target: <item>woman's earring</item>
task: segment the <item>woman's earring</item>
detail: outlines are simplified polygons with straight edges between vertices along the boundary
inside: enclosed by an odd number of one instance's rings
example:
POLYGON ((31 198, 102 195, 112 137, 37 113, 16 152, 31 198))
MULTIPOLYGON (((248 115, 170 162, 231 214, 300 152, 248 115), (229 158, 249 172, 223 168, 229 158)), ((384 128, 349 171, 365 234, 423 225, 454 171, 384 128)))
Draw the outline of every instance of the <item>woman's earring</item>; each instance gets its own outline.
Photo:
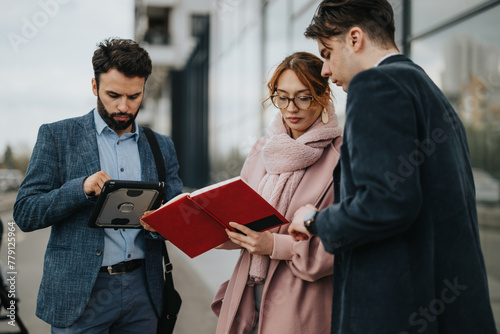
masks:
POLYGON ((325 107, 322 112, 321 119, 322 117, 322 122, 325 124, 327 124, 329 120, 328 112, 327 111, 325 107))

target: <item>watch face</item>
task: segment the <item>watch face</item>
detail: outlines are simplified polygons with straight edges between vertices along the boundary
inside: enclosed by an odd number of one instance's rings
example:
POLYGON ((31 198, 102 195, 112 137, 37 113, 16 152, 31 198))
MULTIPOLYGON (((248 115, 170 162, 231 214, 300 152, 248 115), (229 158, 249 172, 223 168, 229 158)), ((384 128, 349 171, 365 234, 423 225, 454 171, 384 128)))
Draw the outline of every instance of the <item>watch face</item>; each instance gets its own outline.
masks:
POLYGON ((312 223, 311 222, 311 220, 313 220, 317 212, 316 210, 310 210, 312 211, 308 212, 304 218, 304 222, 306 222, 308 224, 312 223))

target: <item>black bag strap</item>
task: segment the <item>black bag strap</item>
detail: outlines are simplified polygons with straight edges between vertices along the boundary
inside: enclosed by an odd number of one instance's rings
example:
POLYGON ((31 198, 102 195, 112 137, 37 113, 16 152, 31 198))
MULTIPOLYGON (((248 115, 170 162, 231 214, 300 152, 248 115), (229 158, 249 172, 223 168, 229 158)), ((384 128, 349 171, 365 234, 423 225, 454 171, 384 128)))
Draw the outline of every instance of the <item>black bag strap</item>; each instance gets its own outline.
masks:
MULTIPOLYGON (((143 127, 145 134, 147 138, 154 157, 159 180, 161 182, 166 182, 166 172, 165 163, 158 142, 154 133, 151 129, 147 127, 143 127)), ((164 289, 167 289, 168 293, 176 293, 174 287, 172 275, 172 271, 173 267, 170 261, 165 242, 162 242, 162 253, 164 260, 165 265, 164 266, 165 284, 164 289)), ((170 316, 177 316, 177 314, 173 314, 170 316)))
POLYGON ((158 142, 154 133, 151 129, 147 127, 143 127, 146 136, 153 154, 155 161, 158 177, 160 182, 166 182, 166 172, 165 163, 158 142))
MULTIPOLYGON (((334 169, 333 177, 334 189, 334 203, 339 203, 340 201, 340 192, 341 172, 341 160, 339 156, 339 159, 335 168, 334 169)), ((334 146, 338 149, 340 149, 341 142, 342 140, 342 136, 341 138, 340 136, 335 138, 334 142, 334 146)))
POLYGON ((334 180, 333 182, 334 184, 334 204, 339 203, 340 201, 340 192, 341 172, 341 165, 340 158, 334 170, 333 176, 334 180))

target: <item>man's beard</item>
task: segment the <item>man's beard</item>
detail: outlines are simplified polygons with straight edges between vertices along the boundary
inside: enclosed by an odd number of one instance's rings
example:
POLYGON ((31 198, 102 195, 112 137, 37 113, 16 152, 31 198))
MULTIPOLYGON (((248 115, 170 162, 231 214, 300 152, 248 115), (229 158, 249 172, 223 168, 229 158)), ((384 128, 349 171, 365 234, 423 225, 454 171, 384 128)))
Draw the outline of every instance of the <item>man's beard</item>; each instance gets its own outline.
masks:
POLYGON ((107 111, 98 95, 97 100, 97 108, 98 112, 101 117, 110 128, 116 131, 124 130, 128 128, 135 120, 138 114, 138 112, 134 115, 126 113, 115 113, 111 114, 107 111), (113 118, 115 116, 127 116, 130 118, 126 121, 118 121, 113 118))

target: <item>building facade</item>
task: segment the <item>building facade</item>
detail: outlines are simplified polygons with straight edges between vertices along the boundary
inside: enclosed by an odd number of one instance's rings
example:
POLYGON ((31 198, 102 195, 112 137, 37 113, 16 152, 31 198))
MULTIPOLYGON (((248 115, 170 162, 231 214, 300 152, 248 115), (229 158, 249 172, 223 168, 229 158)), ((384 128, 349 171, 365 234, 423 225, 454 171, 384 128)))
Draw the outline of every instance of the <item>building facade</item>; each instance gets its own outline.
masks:
POLYGON ((158 132, 170 135, 176 144, 177 154, 181 168, 179 174, 186 186, 194 188, 208 183, 209 167, 208 152, 208 78, 210 23, 210 14, 213 10, 213 5, 210 1, 200 0, 135 0, 135 38, 150 54, 153 64, 153 73, 147 82, 145 97, 138 121, 153 128, 158 132))

